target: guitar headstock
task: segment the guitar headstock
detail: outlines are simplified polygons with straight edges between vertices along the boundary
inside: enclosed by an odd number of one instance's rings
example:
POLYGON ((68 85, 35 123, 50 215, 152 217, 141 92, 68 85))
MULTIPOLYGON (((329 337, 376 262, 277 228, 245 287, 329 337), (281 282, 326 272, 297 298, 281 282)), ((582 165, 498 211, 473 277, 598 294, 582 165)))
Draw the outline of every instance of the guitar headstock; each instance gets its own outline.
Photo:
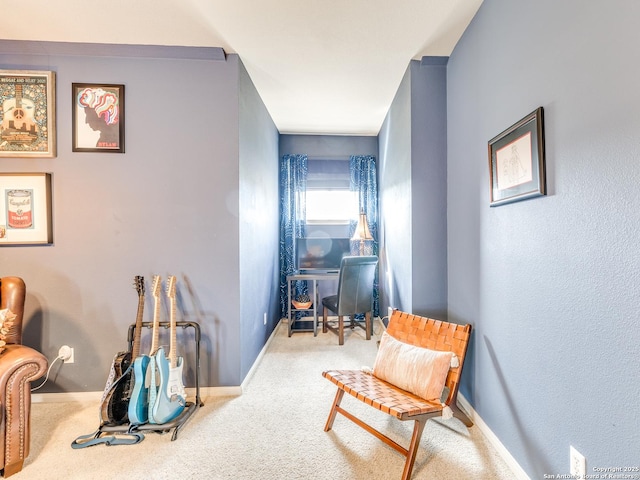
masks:
POLYGON ((139 296, 143 296, 145 293, 144 277, 142 276, 135 276, 134 281, 134 286, 139 296))
POLYGON ((175 298, 176 292, 176 278, 173 274, 168 277, 167 288, 167 294, 168 298, 173 299, 175 298))
POLYGON ((161 289, 161 277, 158 275, 154 275, 153 280, 152 293, 154 298, 158 299, 160 297, 161 289))

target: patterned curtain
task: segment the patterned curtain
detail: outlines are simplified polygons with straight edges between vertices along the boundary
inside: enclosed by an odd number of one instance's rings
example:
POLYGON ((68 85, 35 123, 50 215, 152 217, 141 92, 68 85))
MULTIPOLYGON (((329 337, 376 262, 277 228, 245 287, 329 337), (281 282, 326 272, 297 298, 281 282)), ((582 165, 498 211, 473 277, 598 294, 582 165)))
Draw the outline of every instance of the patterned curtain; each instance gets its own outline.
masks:
MULTIPOLYGON (((361 156, 350 156, 350 165, 351 179, 350 186, 351 190, 356 192, 358 196, 358 205, 359 211, 364 210, 369 228, 374 240, 365 243, 365 254, 370 255, 378 255, 378 208, 377 201, 378 197, 377 184, 376 162, 375 157, 369 155, 361 156)), ((379 299, 378 274, 376 270, 376 275, 374 281, 374 307, 373 316, 379 316, 379 299)), ((352 220, 350 224, 349 236, 351 237, 354 233, 357 225, 357 220, 352 220)), ((359 254, 359 246, 356 246, 357 250, 356 255, 359 254)), ((352 244, 352 255, 354 248, 352 244)))
MULTIPOLYGON (((307 155, 284 155, 281 160, 280 167, 280 267, 280 312, 281 318, 286 318, 288 311, 287 285, 286 276, 295 273, 295 263, 296 239, 305 236, 306 208, 307 155)), ((296 282, 294 296, 308 293, 306 282, 296 282)))

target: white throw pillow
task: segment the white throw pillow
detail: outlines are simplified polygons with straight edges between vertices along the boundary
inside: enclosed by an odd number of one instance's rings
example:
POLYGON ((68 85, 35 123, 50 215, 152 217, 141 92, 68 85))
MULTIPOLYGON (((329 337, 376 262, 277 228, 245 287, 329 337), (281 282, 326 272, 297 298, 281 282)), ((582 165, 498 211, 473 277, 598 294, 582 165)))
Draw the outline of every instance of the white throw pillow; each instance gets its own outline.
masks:
POLYGON ((440 400, 450 366, 458 366, 457 358, 453 352, 437 351, 404 343, 394 338, 385 331, 382 335, 373 370, 373 375, 415 395, 427 400, 440 400))

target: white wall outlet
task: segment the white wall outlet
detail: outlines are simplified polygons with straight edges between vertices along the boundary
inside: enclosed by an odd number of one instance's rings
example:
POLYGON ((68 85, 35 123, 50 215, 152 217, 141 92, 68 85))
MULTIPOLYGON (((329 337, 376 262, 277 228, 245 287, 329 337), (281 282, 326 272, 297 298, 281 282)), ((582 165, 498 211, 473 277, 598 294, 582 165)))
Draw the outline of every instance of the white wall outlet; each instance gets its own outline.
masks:
POLYGON ((64 363, 74 363, 74 350, 73 348, 66 345, 63 345, 59 350, 58 356, 62 359, 64 363))
POLYGON ((267 325, 267 314, 268 313, 264 312, 263 323, 265 325, 267 325))
POLYGON ((570 446, 570 474, 578 478, 585 478, 586 474, 586 458, 581 454, 572 446, 570 446))

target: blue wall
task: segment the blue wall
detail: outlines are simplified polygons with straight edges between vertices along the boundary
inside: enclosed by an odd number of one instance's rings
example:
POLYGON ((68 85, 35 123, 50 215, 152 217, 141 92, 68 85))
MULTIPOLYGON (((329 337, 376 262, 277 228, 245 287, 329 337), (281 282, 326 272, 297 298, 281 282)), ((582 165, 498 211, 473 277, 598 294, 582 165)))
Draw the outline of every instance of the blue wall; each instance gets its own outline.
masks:
POLYGON ((238 219, 240 226, 240 313, 242 347, 241 362, 241 379, 245 377, 279 320, 279 262, 278 258, 279 238, 279 169, 278 150, 279 134, 244 66, 240 64, 239 90, 240 112, 239 153, 240 167, 239 197, 241 214, 238 219), (263 321, 266 315, 267 326, 263 321))
POLYGON ((569 445, 573 445, 587 458, 587 468, 637 465, 640 451, 639 410, 640 361, 638 315, 640 302, 638 233, 640 229, 640 88, 640 29, 640 4, 634 0, 618 0, 607 2, 486 0, 448 60, 448 295, 450 319, 474 324, 473 346, 463 379, 462 392, 531 478, 569 472, 569 445), (540 105, 545 109, 548 196, 490 209, 487 141, 540 105))
POLYGON ((377 156, 378 152, 378 142, 377 137, 373 136, 305 135, 281 134, 279 143, 280 155, 289 154, 307 154, 310 158, 333 159, 348 159, 352 155, 370 155, 377 156))
MULTIPOLYGON (((46 392, 102 391, 113 355, 126 347, 127 326, 135 322, 137 299, 132 283, 134 275, 145 275, 149 283, 153 274, 177 274, 179 318, 201 322, 202 330, 202 386, 239 385, 278 318, 272 297, 278 294, 272 257, 254 261, 257 252, 270 251, 277 242, 277 130, 262 105, 237 55, 224 56, 221 49, 170 47, 114 46, 0 41, 0 69, 55 70, 57 85, 57 157, 52 159, 2 158, 3 172, 53 172, 54 245, 50 247, 0 247, 2 274, 23 276, 27 285, 25 341, 53 359, 63 343, 75 347, 75 364, 65 364, 41 391, 46 392), (71 153, 71 82, 126 84, 126 154, 71 153), (266 235, 255 235, 255 205, 259 202, 273 218, 271 224, 265 220, 266 235), (263 323, 263 312, 269 314, 266 327, 263 323), (258 339, 246 338, 259 330, 258 339), (246 174, 258 170, 265 175, 246 174)), ((188 383, 193 386, 192 335, 180 335, 182 351, 186 358, 188 383)), ((144 320, 152 320, 153 298, 148 293, 144 320)), ((161 320, 168 319, 165 302, 161 320)))
POLYGON ((439 319, 447 319, 447 256, 446 181, 446 94, 447 58, 426 56, 421 62, 412 61, 404 76, 379 134, 380 153, 379 172, 380 177, 381 245, 380 254, 381 315, 386 315, 387 306, 439 319))
POLYGON ((412 219, 410 214, 400 214, 411 212, 411 190, 412 186, 411 169, 412 154, 411 145, 412 134, 411 115, 411 68, 408 68, 403 78, 381 128, 379 135, 380 158, 378 172, 380 178, 379 191, 379 200, 380 218, 379 232, 381 243, 379 250, 380 258, 379 262, 380 268, 379 280, 380 290, 380 312, 382 316, 386 315, 388 306, 410 312, 412 308, 412 258, 410 253, 412 248, 412 219))
POLYGON ((412 92, 411 125, 412 131, 411 145, 412 159, 411 166, 412 260, 413 264, 411 280, 412 298, 412 313, 447 320, 447 224, 446 205, 447 187, 446 178, 447 170, 446 163, 447 147, 446 132, 447 106, 446 95, 447 57, 424 57, 420 62, 413 61, 410 65, 412 92))

